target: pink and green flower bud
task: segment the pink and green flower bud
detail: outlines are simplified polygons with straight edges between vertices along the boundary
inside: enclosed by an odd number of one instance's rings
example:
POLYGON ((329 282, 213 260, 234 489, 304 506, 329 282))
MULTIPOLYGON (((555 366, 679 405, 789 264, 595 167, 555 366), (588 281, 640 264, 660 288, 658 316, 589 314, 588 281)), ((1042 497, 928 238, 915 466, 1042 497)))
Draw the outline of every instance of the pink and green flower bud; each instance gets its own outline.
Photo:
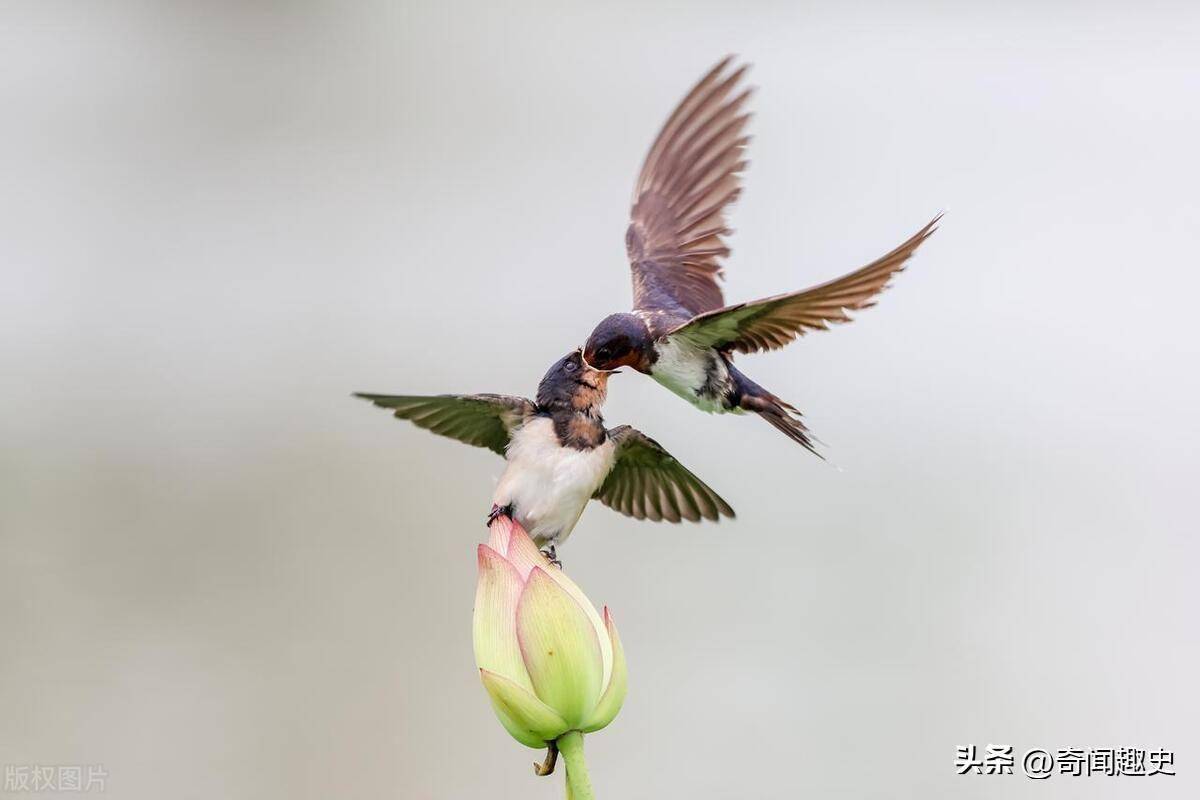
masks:
POLYGON ((492 524, 488 543, 478 546, 479 571, 473 625, 476 662, 497 717, 513 737, 529 747, 541 748, 570 731, 592 732, 607 726, 620 710, 627 690, 626 662, 618 634, 608 609, 599 614, 578 586, 542 555, 523 529, 504 516, 492 524))

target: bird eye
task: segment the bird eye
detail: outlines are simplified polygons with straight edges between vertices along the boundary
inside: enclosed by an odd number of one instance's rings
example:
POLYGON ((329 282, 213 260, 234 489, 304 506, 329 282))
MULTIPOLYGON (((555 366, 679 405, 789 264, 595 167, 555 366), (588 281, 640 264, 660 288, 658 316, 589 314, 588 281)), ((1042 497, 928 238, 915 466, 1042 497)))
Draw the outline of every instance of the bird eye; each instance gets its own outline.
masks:
POLYGON ((606 347, 602 347, 597 353, 598 359, 605 360, 609 358, 612 352, 606 347))
POLYGON ((564 368, 569 372, 575 370, 576 364, 572 361, 567 361, 564 368))

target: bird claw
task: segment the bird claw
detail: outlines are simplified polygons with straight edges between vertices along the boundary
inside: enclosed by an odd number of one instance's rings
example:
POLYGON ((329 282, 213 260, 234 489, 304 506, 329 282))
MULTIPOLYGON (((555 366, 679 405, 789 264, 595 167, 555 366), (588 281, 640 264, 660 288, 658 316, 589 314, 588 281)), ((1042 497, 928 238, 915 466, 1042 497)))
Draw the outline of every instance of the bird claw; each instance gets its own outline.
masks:
POLYGON ((555 547, 552 543, 547 548, 540 550, 541 554, 546 557, 550 564, 562 570, 562 562, 557 557, 555 547))
POLYGON ((505 516, 511 519, 512 513, 512 505, 499 506, 494 504, 486 519, 485 526, 490 527, 500 516, 505 516))

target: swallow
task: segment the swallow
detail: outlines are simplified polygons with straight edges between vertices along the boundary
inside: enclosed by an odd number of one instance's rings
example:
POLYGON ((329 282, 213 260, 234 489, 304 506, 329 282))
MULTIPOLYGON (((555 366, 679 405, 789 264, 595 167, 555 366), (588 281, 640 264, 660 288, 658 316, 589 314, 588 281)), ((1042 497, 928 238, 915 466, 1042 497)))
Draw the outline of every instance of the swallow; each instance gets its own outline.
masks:
POLYGON ((555 558, 554 546, 567 540, 591 498, 631 518, 675 522, 736 516, 729 504, 651 438, 626 424, 606 429, 600 410, 606 397, 609 374, 585 366, 578 348, 553 364, 540 381, 535 402, 522 397, 493 394, 401 396, 359 393, 355 395, 437 434, 491 450, 504 457, 507 463, 494 491, 489 521, 502 514, 518 521, 551 558, 555 558))
POLYGON ((633 311, 603 318, 585 342, 583 357, 588 365, 602 371, 626 366, 647 375, 694 406, 709 413, 755 413, 790 438, 819 456, 798 409, 751 380, 732 365, 734 355, 777 349, 810 332, 851 320, 847 311, 869 308, 918 248, 935 230, 940 214, 899 247, 852 273, 807 289, 726 306, 719 280, 723 279, 722 260, 729 256, 726 210, 739 195, 749 137, 743 134, 750 115, 743 110, 752 90, 739 87, 746 65, 727 73, 733 57, 722 60, 699 81, 668 118, 651 147, 635 185, 626 249, 632 277, 633 311))

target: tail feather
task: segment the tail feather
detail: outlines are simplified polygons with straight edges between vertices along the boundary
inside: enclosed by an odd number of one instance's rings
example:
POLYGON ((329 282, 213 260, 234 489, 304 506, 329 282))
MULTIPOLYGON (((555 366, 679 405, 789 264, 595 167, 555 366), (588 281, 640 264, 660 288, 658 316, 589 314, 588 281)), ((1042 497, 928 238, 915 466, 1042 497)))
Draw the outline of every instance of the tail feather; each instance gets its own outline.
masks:
POLYGON ((789 438, 798 443, 818 457, 824 459, 823 455, 816 450, 813 440, 805 424, 797 417, 787 411, 783 406, 767 401, 763 403, 764 407, 753 407, 759 404, 761 398, 747 398, 752 404, 743 401, 742 407, 756 412, 766 421, 789 438))
POLYGON ((795 407, 766 390, 735 369, 730 363, 729 369, 738 393, 738 407, 756 413, 770 424, 789 438, 798 443, 815 455, 824 460, 824 456, 816 450, 813 437, 800 417, 800 412, 795 407))

